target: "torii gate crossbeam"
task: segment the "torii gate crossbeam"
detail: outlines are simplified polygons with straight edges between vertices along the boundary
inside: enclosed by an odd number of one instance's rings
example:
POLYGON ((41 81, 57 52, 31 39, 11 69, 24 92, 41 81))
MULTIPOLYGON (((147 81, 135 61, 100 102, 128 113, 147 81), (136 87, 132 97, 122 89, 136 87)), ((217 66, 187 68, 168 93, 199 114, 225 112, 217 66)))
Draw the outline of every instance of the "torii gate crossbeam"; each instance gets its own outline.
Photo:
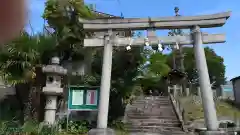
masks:
POLYGON ((194 26, 198 26, 201 28, 203 28, 220 27, 224 25, 231 14, 231 12, 224 12, 222 13, 214 14, 210 15, 190 16, 181 16, 154 18, 135 18, 115 19, 104 19, 86 20, 79 18, 79 21, 84 24, 83 28, 88 31, 107 31, 108 29, 117 30, 130 30, 128 29, 135 30, 145 30, 150 28, 161 29, 188 29, 193 27, 194 26))
MULTIPOLYGON (((176 44, 176 42, 180 45, 192 45, 193 43, 192 35, 186 35, 184 36, 164 36, 155 38, 151 38, 149 42, 150 44, 157 45, 161 40, 161 44, 164 45, 172 45, 176 44)), ((223 43, 225 42, 225 34, 206 34, 202 36, 203 45, 204 44, 223 43)), ((88 39, 84 39, 84 46, 87 47, 91 47, 104 46, 105 40, 104 42, 104 38, 90 38, 88 39)), ((112 42, 113 45, 116 46, 125 46, 129 45, 130 41, 130 38, 120 38, 116 37, 112 42)), ((140 37, 140 38, 131 39, 132 41, 131 46, 142 46, 144 43, 145 38, 140 37)))

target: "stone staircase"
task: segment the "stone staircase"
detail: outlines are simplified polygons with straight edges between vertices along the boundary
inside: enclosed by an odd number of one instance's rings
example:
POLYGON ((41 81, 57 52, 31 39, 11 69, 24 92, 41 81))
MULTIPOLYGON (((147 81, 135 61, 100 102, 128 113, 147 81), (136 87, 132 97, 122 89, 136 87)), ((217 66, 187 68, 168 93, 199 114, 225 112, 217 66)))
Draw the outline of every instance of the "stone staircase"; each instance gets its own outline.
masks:
POLYGON ((125 120, 127 127, 128 131, 133 135, 146 135, 144 134, 153 135, 185 135, 181 127, 181 124, 177 117, 173 108, 170 98, 167 96, 156 96, 154 97, 140 97, 136 100, 130 105, 126 108, 125 120))

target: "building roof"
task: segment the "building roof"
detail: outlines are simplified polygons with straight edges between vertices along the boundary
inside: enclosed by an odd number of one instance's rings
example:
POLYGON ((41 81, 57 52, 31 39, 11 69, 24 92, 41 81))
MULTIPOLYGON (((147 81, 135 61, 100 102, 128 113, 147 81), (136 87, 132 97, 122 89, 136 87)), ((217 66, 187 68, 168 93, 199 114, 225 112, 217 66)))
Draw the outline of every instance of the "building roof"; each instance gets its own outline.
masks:
MULTIPOLYGON (((114 18, 117 19, 115 18, 122 19, 125 17, 121 16, 117 16, 105 13, 90 9, 90 11, 97 15, 96 18, 97 19, 105 19, 114 18)), ((121 33, 124 33, 124 36, 127 37, 131 36, 133 32, 130 30, 126 30, 123 32, 121 33)))
POLYGON ((240 76, 233 78, 229 81, 235 82, 233 81, 235 81, 239 79, 240 79, 240 76))
POLYGON ((91 10, 92 12, 98 15, 97 18, 98 19, 103 19, 116 18, 124 18, 120 16, 117 16, 105 13, 94 10, 91 10))

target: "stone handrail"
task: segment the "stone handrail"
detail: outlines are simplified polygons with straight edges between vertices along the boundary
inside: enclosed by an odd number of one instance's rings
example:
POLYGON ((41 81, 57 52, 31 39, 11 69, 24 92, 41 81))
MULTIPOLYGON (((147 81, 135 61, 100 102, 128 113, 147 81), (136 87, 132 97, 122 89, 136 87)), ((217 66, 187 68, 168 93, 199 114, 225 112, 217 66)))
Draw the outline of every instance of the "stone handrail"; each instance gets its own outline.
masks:
POLYGON ((187 130, 186 126, 185 128, 184 117, 184 109, 181 105, 179 100, 175 98, 174 97, 173 95, 169 93, 171 102, 173 106, 174 110, 177 115, 178 118, 181 123, 181 128, 184 129, 182 130, 186 132, 187 130))

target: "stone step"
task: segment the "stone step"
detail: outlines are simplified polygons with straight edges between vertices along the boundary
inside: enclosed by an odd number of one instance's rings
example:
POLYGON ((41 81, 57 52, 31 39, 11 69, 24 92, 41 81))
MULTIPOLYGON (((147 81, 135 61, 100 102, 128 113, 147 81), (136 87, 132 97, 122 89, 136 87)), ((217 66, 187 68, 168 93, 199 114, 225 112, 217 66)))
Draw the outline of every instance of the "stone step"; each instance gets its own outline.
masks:
POLYGON ((152 123, 150 122, 155 123, 177 123, 180 121, 177 119, 130 119, 127 121, 132 122, 138 122, 145 123, 143 122, 148 123, 152 123))
POLYGON ((165 110, 166 109, 172 109, 173 111, 173 106, 171 105, 152 105, 154 106, 148 105, 132 105, 127 108, 130 109, 128 108, 133 109, 135 109, 133 108, 138 109, 144 109, 153 108, 165 110))
POLYGON ((162 102, 156 103, 158 102, 152 103, 144 103, 138 102, 134 102, 130 105, 135 106, 133 105, 137 106, 142 105, 155 106, 166 105, 170 105, 171 107, 172 103, 170 102, 162 102))
POLYGON ((171 101, 167 101, 169 100, 165 101, 133 101, 132 104, 156 104, 167 103, 171 103, 171 101))
POLYGON ((170 131, 163 131, 165 132, 158 133, 154 133, 140 132, 134 132, 128 134, 130 135, 187 135, 187 133, 183 132, 177 132, 173 133, 170 131))
POLYGON ((139 106, 143 107, 147 106, 154 107, 167 106, 172 106, 172 104, 170 103, 165 103, 157 104, 153 104, 149 103, 148 105, 148 103, 142 104, 135 103, 130 105, 133 106, 139 107, 139 106))
POLYGON ((144 96, 146 97, 141 97, 137 99, 146 99, 144 100, 151 99, 156 99, 154 100, 163 99, 169 99, 169 97, 167 96, 144 96))
POLYGON ((181 123, 179 122, 169 122, 165 123, 161 122, 156 123, 154 122, 128 122, 130 123, 126 123, 127 127, 136 126, 141 126, 139 127, 146 126, 154 126, 169 127, 181 127, 181 123))
POLYGON ((130 111, 126 114, 128 115, 132 115, 131 116, 133 115, 138 116, 175 116, 176 115, 174 111, 173 110, 165 111, 161 111, 157 110, 159 111, 152 109, 154 110, 146 110, 134 111, 130 111))
MULTIPOLYGON (((127 121, 126 126, 130 133, 132 132, 151 133, 164 134, 164 135, 168 134, 175 135, 173 134, 180 135, 184 135, 184 133, 182 130, 180 121, 179 121, 171 103, 170 98, 166 96, 161 96, 163 97, 157 96, 159 97, 152 97, 140 98, 127 107, 126 113, 127 117, 127 121)), ((137 134, 140 135, 142 134, 137 134)), ((153 134, 148 134, 151 135, 153 134)))
POLYGON ((172 116, 153 116, 139 115, 141 116, 135 115, 128 115, 130 114, 127 115, 128 119, 164 119, 177 120, 177 116, 176 115, 172 116))
POLYGON ((152 100, 154 101, 150 100, 135 100, 137 101, 132 101, 132 103, 158 103, 171 102, 170 100, 152 100))
POLYGON ((179 127, 168 127, 152 126, 132 126, 132 127, 128 129, 128 131, 133 132, 148 132, 159 133, 163 132, 170 131, 173 133, 175 132, 176 134, 176 131, 179 133, 183 132, 181 128, 179 127))
POLYGON ((172 108, 173 110, 173 108, 172 104, 161 104, 163 105, 153 104, 154 105, 150 104, 133 104, 128 107, 132 108, 136 107, 134 108, 140 108, 144 109, 149 108, 157 108, 161 109, 164 108, 162 109, 168 108, 172 108))
POLYGON ((155 101, 160 100, 169 100, 171 98, 167 97, 147 97, 145 98, 138 98, 135 100, 151 100, 149 101, 157 100, 155 101))
POLYGON ((176 112, 172 109, 174 108, 162 109, 164 108, 151 107, 145 108, 137 107, 139 108, 135 107, 137 108, 133 108, 126 110, 129 112, 138 113, 142 112, 140 113, 154 113, 155 114, 163 112, 174 112, 174 113, 176 112))
POLYGON ((145 109, 143 110, 148 109, 149 109, 153 108, 161 110, 173 110, 173 107, 171 106, 147 106, 141 105, 143 106, 130 106, 127 108, 128 110, 131 109, 143 109, 141 110, 145 109))
POLYGON ((182 128, 178 127, 173 127, 169 126, 165 127, 167 126, 144 126, 134 125, 130 125, 132 126, 128 129, 141 129, 139 130, 144 129, 148 130, 146 129, 152 130, 156 130, 160 132, 161 131, 182 131, 182 128))
POLYGON ((170 99, 163 99, 159 100, 160 99, 156 100, 136 100, 132 102, 145 102, 143 103, 148 102, 158 102, 156 103, 163 102, 170 102, 170 99))
POLYGON ((129 119, 130 118, 141 118, 150 117, 148 118, 162 117, 168 118, 169 117, 175 117, 177 116, 173 113, 158 113, 161 115, 153 114, 148 113, 150 114, 142 114, 132 113, 127 115, 129 119))
POLYGON ((182 131, 158 131, 144 130, 126 130, 130 133, 127 135, 191 135, 182 131))
POLYGON ((164 110, 169 111, 173 110, 173 107, 158 107, 160 108, 156 107, 144 107, 146 108, 140 107, 135 107, 137 106, 133 107, 129 107, 128 106, 127 111, 135 111, 140 110, 138 111, 143 110, 149 110, 156 109, 161 111, 164 110))
POLYGON ((137 112, 131 111, 133 112, 128 112, 127 115, 130 116, 134 116, 132 115, 139 116, 173 116, 177 115, 173 112, 168 111, 170 112, 137 112))
POLYGON ((136 131, 138 132, 131 132, 127 135, 191 135, 189 134, 181 131, 179 132, 173 132, 169 131, 157 132, 148 132, 150 131, 146 132, 142 131, 143 132, 136 131))

